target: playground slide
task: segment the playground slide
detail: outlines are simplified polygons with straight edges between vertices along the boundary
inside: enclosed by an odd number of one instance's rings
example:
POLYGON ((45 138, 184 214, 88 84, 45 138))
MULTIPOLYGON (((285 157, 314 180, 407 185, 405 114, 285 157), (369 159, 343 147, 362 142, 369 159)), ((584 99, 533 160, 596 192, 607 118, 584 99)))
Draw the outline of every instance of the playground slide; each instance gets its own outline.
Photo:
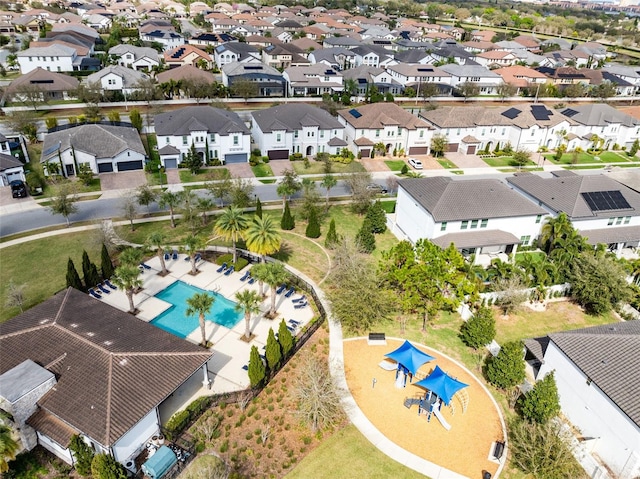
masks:
POLYGON ((434 408, 433 413, 439 421, 443 427, 447 430, 451 430, 451 425, 446 421, 439 410, 435 409, 434 408))

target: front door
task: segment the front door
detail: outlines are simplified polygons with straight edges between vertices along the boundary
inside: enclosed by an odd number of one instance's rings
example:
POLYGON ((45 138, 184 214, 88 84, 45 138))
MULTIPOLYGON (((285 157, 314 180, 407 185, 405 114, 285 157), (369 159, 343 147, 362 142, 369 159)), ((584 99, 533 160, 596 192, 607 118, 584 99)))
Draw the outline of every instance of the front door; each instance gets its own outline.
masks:
POLYGON ((66 166, 65 164, 66 174, 67 177, 76 175, 75 174, 74 165, 72 164, 67 164, 66 166))

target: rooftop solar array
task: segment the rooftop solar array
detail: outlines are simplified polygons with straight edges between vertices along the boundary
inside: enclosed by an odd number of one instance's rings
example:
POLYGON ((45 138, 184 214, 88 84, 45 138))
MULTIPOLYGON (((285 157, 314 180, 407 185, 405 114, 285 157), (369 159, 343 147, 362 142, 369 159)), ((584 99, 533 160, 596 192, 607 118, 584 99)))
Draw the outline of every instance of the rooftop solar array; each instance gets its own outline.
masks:
POLYGON ((46 156, 45 157, 51 154, 56 151, 58 151, 60 147, 60 143, 58 143, 46 149, 42 154, 42 156, 46 156))
POLYGON ((584 192, 581 194, 591 210, 595 211, 620 210, 625 209, 631 209, 630 205, 619 190, 614 190, 610 191, 584 192))
POLYGON ((355 118, 359 118, 363 115, 356 109, 352 109, 348 112, 355 118))
POLYGON ((504 116, 510 119, 515 119, 521 112, 522 111, 516 108, 510 108, 502 113, 502 116, 504 116))
POLYGON ((541 105, 532 105, 531 108, 532 114, 536 120, 545 121, 549 120, 549 117, 551 113, 547 108, 541 105))
POLYGON ((561 113, 566 116, 571 118, 572 117, 579 113, 579 112, 570 108, 568 108, 561 113))

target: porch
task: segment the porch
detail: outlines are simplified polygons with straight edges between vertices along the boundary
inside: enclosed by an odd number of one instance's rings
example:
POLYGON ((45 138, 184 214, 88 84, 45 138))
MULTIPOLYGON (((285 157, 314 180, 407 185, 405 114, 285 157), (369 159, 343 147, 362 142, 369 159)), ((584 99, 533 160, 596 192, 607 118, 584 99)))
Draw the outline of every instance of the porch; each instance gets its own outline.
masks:
POLYGON ((486 267, 491 264, 492 260, 498 258, 504 261, 508 261, 511 254, 515 255, 520 239, 511 233, 500 230, 487 230, 480 231, 453 233, 446 234, 432 239, 433 243, 443 248, 446 248, 453 243, 458 251, 468 258, 475 254, 474 264, 479 264, 486 267))

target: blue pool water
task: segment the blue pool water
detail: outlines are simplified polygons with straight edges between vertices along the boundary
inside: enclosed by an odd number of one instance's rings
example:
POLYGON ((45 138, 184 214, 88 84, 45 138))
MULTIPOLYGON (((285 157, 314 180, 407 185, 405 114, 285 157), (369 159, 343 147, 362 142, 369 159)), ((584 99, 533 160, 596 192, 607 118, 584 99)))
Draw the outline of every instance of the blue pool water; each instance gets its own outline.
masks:
POLYGON ((185 301, 196 293, 208 293, 216 298, 209 314, 205 315, 205 319, 226 327, 231 328, 237 324, 243 317, 242 313, 235 311, 236 303, 217 293, 203 290, 180 281, 179 280, 154 296, 173 305, 150 322, 153 325, 184 339, 197 328, 199 328, 199 319, 197 314, 190 316, 186 316, 187 305, 185 301))

